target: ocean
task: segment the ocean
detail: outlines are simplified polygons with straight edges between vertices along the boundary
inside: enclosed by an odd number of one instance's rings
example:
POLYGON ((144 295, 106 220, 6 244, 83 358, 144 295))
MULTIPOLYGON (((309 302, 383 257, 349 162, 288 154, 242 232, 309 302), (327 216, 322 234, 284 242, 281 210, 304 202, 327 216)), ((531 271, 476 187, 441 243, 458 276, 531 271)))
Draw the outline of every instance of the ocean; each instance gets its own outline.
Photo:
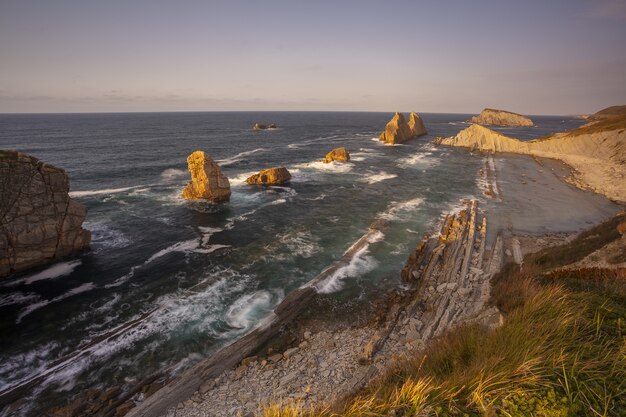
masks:
MULTIPOLYGON (((168 113, 0 115, 0 148, 20 150, 68 172, 72 196, 89 207, 84 227, 92 232, 91 250, 33 272, 0 282, 0 397, 19 386, 24 402, 18 414, 36 416, 49 407, 64 404, 87 389, 129 385, 165 368, 173 376, 250 331, 267 316, 285 295, 310 281, 346 251, 376 219, 387 219, 387 227, 318 289, 349 312, 351 300, 368 300, 399 284, 399 274, 410 252, 425 232, 434 231, 444 212, 460 207, 464 198, 486 199, 476 173, 485 164, 482 155, 471 155, 465 150, 432 146, 433 137, 455 135, 472 115, 454 114, 422 114, 429 134, 402 145, 388 146, 376 140, 392 113, 256 112, 212 112, 208 113, 168 113), (205 151, 221 166, 232 187, 231 202, 217 205, 181 200, 180 195, 189 177, 185 158, 196 149, 205 151), (246 176, 272 166, 286 166, 293 180, 285 186, 258 187, 244 183, 246 176), (344 145, 352 155, 349 163, 322 164, 326 152, 344 145), (277 130, 252 131, 255 122, 278 124, 277 130)), ((537 117, 533 117, 538 127, 513 129, 516 136, 526 140, 579 126, 583 121, 572 117, 537 117)))

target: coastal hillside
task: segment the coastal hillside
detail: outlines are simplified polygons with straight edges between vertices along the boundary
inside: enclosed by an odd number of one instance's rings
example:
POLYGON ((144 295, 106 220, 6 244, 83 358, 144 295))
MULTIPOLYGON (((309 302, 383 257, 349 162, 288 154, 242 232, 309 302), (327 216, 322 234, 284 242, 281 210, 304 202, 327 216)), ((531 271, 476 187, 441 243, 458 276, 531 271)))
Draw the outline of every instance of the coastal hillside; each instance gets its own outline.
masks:
POLYGON ((437 144, 461 147, 490 152, 507 152, 531 155, 562 160, 576 170, 574 181, 580 186, 590 188, 616 201, 626 201, 626 118, 612 118, 583 126, 564 133, 558 133, 533 141, 525 142, 504 135, 479 125, 472 125, 452 137, 436 139, 437 144))
POLYGON ((616 106, 611 106, 601 110, 585 118, 589 121, 596 121, 603 120, 616 117, 626 117, 626 105, 620 105, 616 106))
POLYGON ((530 127, 534 125, 533 121, 528 117, 515 113, 496 109, 486 108, 480 112, 480 116, 474 116, 469 122, 484 125, 506 126, 523 127, 530 127))

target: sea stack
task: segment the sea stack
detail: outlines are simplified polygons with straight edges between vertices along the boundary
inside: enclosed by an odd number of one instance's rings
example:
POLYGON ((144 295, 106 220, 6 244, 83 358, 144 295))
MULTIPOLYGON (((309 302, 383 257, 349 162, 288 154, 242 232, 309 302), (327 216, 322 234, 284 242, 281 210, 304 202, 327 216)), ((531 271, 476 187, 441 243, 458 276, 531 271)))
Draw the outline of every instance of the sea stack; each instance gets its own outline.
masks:
POLYGON ((192 180, 183 191, 182 197, 186 199, 203 199, 215 203, 229 201, 231 194, 230 185, 227 177, 221 171, 220 167, 213 161, 209 155, 202 151, 196 151, 188 156, 187 161, 192 180))
POLYGON ((88 248, 91 238, 90 232, 82 228, 87 211, 85 206, 69 197, 69 179, 64 170, 44 163, 34 157, 15 151, 1 151, 0 152, 0 181, 2 185, 2 192, 0 196, 0 226, 3 232, 0 236, 0 278, 8 275, 44 265, 54 260, 88 248))
POLYGON ((284 167, 275 167, 267 169, 261 171, 257 174, 253 175, 246 179, 246 183, 256 185, 278 185, 283 184, 290 181, 291 175, 288 170, 284 167))
POLYGON ((426 130, 422 120, 416 113, 412 112, 410 115, 410 120, 408 124, 401 113, 397 112, 387 124, 384 132, 382 132, 379 138, 382 141, 389 144, 396 144, 403 143, 417 136, 420 136, 426 134, 426 130))
POLYGON ((483 125, 506 126, 515 127, 530 127, 534 126, 533 121, 527 117, 516 113, 495 109, 485 108, 480 114, 479 116, 475 116, 468 122, 483 125))
POLYGON ((331 151, 327 154, 325 158, 324 163, 329 163, 335 161, 345 162, 350 160, 350 156, 349 153, 345 147, 340 147, 342 148, 336 148, 331 151))

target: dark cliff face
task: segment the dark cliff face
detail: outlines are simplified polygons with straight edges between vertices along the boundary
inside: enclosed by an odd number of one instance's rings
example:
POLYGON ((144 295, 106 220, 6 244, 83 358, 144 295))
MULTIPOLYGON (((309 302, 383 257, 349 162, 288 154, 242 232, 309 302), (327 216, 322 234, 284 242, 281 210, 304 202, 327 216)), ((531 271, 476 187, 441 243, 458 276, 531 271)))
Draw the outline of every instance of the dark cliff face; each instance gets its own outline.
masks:
POLYGON ((15 151, 0 151, 0 278, 51 262, 56 259, 87 248, 91 238, 90 232, 82 228, 82 224, 85 219, 87 210, 85 206, 69 197, 69 180, 64 170, 46 164, 31 156, 15 151))

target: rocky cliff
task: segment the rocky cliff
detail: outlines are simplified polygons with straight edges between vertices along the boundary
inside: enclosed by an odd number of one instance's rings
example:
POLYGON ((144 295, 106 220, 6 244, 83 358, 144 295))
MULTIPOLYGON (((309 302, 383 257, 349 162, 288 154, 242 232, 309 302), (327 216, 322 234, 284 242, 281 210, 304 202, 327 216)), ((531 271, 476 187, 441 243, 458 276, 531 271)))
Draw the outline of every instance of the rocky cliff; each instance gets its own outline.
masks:
POLYGON ((334 161, 338 161, 342 162, 351 160, 350 159, 350 157, 349 153, 345 147, 340 147, 342 148, 336 148, 329 152, 325 157, 324 163, 329 163, 334 161))
POLYGON ((390 121, 386 124, 385 131, 381 133, 380 138, 379 136, 380 141, 391 144, 396 144, 405 142, 417 136, 426 134, 426 130, 420 117, 414 112, 411 113, 409 123, 407 123, 405 117, 397 111, 390 121))
POLYGON ((260 171, 258 174, 253 175, 246 179, 247 184, 262 185, 279 185, 287 182, 291 180, 291 175, 288 170, 284 167, 275 167, 260 171))
POLYGON ((446 145, 463 147, 483 151, 520 153, 562 160, 577 171, 578 185, 585 186, 605 195, 614 200, 626 202, 626 126, 619 123, 615 129, 615 123, 608 123, 603 129, 601 124, 586 126, 563 133, 559 133, 540 139, 528 142, 523 142, 478 125, 473 125, 463 130, 453 137, 436 139, 435 143, 446 145))
POLYGON ((87 210, 85 206, 69 197, 69 179, 64 170, 44 163, 33 157, 16 151, 0 151, 0 277, 43 265, 57 259, 87 248, 91 238, 90 232, 82 228, 82 224, 85 219, 87 210))
POLYGON ((475 116, 469 121, 472 123, 484 125, 507 126, 533 126, 534 124, 530 118, 516 113, 501 110, 486 108, 481 112, 479 116, 475 116))
POLYGON ((192 180, 183 191, 182 197, 186 199, 204 199, 213 202, 220 202, 229 201, 231 195, 230 184, 227 177, 221 171, 220 167, 213 161, 209 155, 202 151, 196 151, 188 156, 187 161, 192 180))

